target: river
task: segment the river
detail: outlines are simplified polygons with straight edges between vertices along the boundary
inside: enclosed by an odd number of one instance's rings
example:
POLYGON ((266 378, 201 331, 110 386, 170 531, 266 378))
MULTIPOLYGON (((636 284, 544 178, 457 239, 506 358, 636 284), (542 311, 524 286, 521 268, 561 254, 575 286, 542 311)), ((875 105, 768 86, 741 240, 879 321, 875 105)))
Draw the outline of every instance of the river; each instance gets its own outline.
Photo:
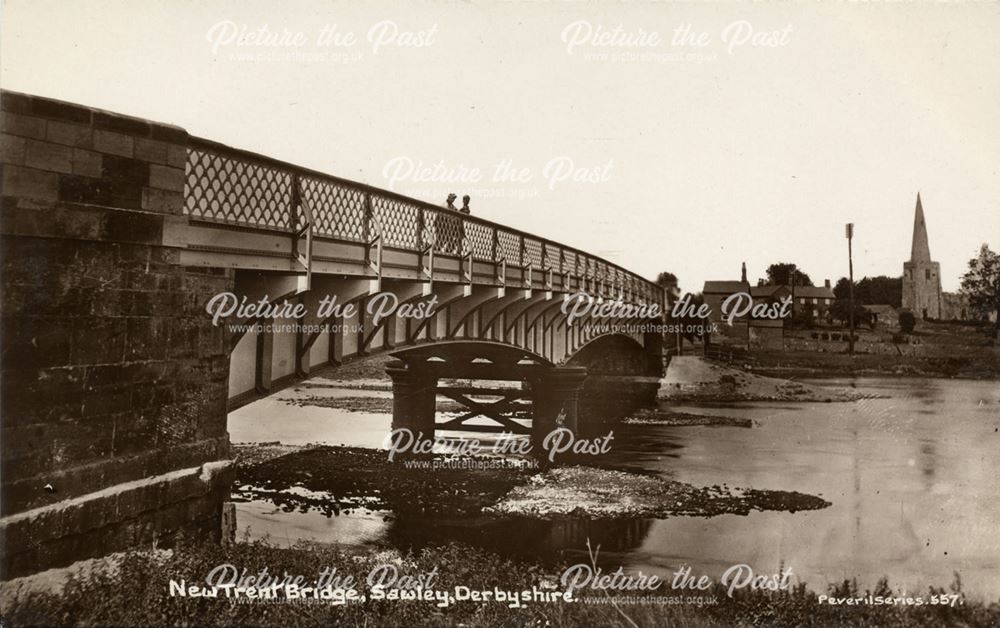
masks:
MULTIPOLYGON (((602 545, 602 562, 666 575, 684 564, 716 580, 727 567, 744 562, 760 573, 776 573, 783 565, 817 592, 834 582, 855 578, 864 589, 887 575, 894 590, 917 593, 930 585, 947 587, 958 572, 967 595, 1000 600, 1000 387, 999 383, 962 380, 864 379, 815 382, 856 388, 884 397, 848 403, 771 402, 676 406, 679 411, 752 418, 755 427, 675 427, 635 425, 617 427, 613 450, 603 463, 657 472, 664 477, 694 484, 796 491, 817 495, 833 503, 826 509, 802 512, 754 512, 747 516, 680 517, 618 521, 567 520, 552 522, 488 519, 410 521, 371 511, 328 517, 318 512, 286 512, 263 500, 238 503, 238 523, 254 537, 267 534, 279 544, 303 539, 364 545, 410 547, 455 539, 508 554, 570 558, 585 556, 586 538, 602 545)), ((306 391, 288 390, 240 409, 230 414, 229 428, 233 442, 320 443, 378 448, 389 428, 390 416, 287 403, 305 397, 306 391)), ((390 393, 326 388, 308 390, 308 395, 389 397, 390 393)))

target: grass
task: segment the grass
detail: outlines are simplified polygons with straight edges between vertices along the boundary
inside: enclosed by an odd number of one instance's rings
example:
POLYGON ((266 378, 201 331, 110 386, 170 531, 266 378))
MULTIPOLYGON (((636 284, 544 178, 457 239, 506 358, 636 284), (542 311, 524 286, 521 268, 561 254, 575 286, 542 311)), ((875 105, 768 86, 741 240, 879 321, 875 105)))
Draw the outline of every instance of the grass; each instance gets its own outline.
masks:
MULTIPOLYGON (((263 541, 222 547, 215 544, 183 542, 159 562, 152 561, 148 552, 131 551, 113 568, 70 580, 60 594, 38 593, 18 599, 10 608, 3 609, 2 626, 49 625, 101 625, 158 626, 162 625, 373 626, 719 626, 996 626, 1000 620, 1000 605, 965 600, 957 607, 830 606, 817 603, 817 594, 801 586, 782 592, 738 592, 731 600, 720 585, 699 595, 717 598, 719 603, 707 606, 630 604, 536 603, 515 610, 499 603, 459 602, 443 610, 425 601, 377 601, 341 606, 286 604, 232 604, 223 599, 169 597, 169 578, 201 581, 218 564, 230 563, 254 573, 266 566, 271 574, 286 572, 311 578, 330 565, 362 582, 373 567, 392 561, 402 573, 415 574, 437 568, 439 575, 434 588, 448 590, 458 584, 481 590, 521 590, 544 581, 557 582, 561 570, 513 560, 466 546, 453 544, 403 556, 393 552, 354 554, 335 547, 303 544, 282 549, 263 541)), ((829 595, 854 596, 865 594, 851 581, 830 588, 829 595)), ((891 595, 888 582, 882 581, 873 593, 891 595)), ((948 589, 962 595, 958 578, 948 589)), ((649 595, 662 596, 670 593, 661 590, 649 595)))

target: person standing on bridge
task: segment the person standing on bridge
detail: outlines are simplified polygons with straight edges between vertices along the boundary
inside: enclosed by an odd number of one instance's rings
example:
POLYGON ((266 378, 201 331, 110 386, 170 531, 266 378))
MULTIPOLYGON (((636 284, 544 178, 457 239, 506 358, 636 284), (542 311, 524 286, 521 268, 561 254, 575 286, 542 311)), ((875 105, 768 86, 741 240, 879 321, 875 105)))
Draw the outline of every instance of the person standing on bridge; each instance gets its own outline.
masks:
POLYGON ((446 200, 446 209, 451 211, 438 214, 435 221, 435 233, 439 243, 441 252, 454 255, 459 254, 461 246, 461 235, 462 227, 460 218, 456 215, 459 212, 454 203, 458 196, 454 193, 450 193, 446 200))
POLYGON ((469 204, 471 199, 470 195, 463 195, 463 204, 459 211, 465 214, 471 214, 471 210, 469 204))

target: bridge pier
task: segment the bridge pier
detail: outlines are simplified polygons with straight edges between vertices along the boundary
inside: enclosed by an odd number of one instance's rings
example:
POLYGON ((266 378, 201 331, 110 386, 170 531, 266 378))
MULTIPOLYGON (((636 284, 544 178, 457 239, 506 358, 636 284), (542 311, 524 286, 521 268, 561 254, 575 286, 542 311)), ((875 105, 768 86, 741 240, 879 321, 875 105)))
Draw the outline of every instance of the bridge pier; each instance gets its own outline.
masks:
POLYGON ((532 383, 534 395, 533 403, 532 438, 534 451, 541 451, 542 440, 552 431, 560 427, 568 429, 576 434, 579 429, 579 406, 580 394, 587 376, 587 369, 582 367, 554 367, 532 383))
POLYGON ((425 439, 432 439, 438 429, 461 431, 530 434, 533 452, 544 457, 543 441, 554 430, 562 427, 577 434, 581 427, 580 399, 588 369, 580 366, 558 366, 497 360, 502 354, 486 349, 483 356, 466 353, 462 343, 453 343, 460 347, 452 354, 446 350, 430 354, 419 348, 402 351, 394 354, 402 359, 388 363, 386 371, 392 381, 393 393, 392 429, 407 429, 425 439), (530 394, 520 393, 515 389, 441 388, 443 394, 467 406, 467 413, 440 425, 436 423, 436 400, 440 378, 522 381, 530 382, 530 394), (514 399, 527 397, 532 401, 530 429, 517 421, 511 413, 514 399), (481 415, 494 420, 496 425, 466 424, 465 420, 481 415), (476 396, 475 391, 481 396, 497 396, 503 398, 496 402, 479 402, 465 395, 476 396), (442 360, 441 356, 453 357, 453 361, 442 360), (431 355, 438 360, 429 361, 431 355))
POLYGON ((423 374, 401 362, 391 362, 386 369, 392 381, 393 393, 393 408, 392 429, 407 429, 414 433, 421 432, 424 438, 433 438, 435 430, 436 400, 437 378, 431 375, 423 374))

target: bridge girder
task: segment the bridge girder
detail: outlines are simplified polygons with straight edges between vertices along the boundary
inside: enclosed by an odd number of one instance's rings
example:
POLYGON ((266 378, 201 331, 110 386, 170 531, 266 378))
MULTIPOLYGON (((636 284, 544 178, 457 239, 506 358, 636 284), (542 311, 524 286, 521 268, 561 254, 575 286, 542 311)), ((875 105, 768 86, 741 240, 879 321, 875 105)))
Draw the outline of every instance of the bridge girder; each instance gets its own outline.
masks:
MULTIPOLYGON (((384 278, 380 286, 367 277, 312 273, 310 289, 303 291, 299 274, 280 272, 238 271, 236 285, 249 298, 276 295, 285 300, 295 299, 304 304, 307 314, 300 322, 304 325, 326 326, 318 330, 304 331, 300 328, 292 342, 278 342, 267 333, 258 336, 256 351, 232 351, 232 359, 255 359, 253 391, 239 390, 231 384, 230 397, 235 405, 256 395, 268 394, 276 389, 305 378, 318 367, 337 364, 364 356, 461 340, 497 343, 530 351, 554 364, 565 364, 578 352, 602 334, 591 325, 595 318, 590 313, 569 326, 560 307, 567 293, 535 288, 449 282, 416 278, 384 278), (394 294, 396 305, 415 305, 426 301, 437 300, 434 315, 420 319, 403 319, 390 315, 376 322, 364 305, 378 291, 394 294), (317 312, 320 299, 333 295, 341 307, 354 303, 357 312, 350 320, 336 313, 321 319, 317 312), (283 364, 290 358, 294 367, 292 371, 271 374, 272 364, 283 364), (315 353, 321 340, 325 341, 326 353, 315 353), (294 350, 294 356, 281 353, 294 350)), ((632 338, 641 345, 642 339, 632 338)))

